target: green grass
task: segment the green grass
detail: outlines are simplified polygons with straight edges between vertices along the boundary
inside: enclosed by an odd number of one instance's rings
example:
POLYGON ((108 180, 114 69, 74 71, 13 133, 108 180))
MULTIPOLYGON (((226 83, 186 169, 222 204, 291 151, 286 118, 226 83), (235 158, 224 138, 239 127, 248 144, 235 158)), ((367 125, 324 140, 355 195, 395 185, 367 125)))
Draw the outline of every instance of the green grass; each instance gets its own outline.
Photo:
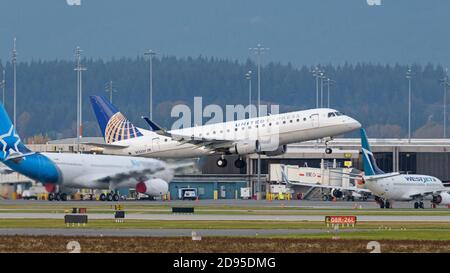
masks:
MULTIPOLYGON (((322 222, 292 221, 285 221, 281 222, 273 221, 202 221, 158 220, 127 220, 123 223, 116 223, 112 220, 90 220, 86 228, 121 228, 164 229, 243 229, 323 229, 325 233, 329 228, 322 222)), ((361 222, 355 226, 359 229, 372 229, 376 230, 397 229, 406 228, 407 230, 412 229, 435 230, 450 230, 450 223, 426 222, 390 222, 386 223, 378 222, 361 222)), ((2 219, 0 222, 0 228, 66 228, 63 219, 2 219)))
POLYGON ((450 241, 450 229, 444 230, 424 229, 420 230, 416 229, 410 230, 383 230, 359 231, 348 233, 339 232, 335 232, 312 234, 304 234, 282 235, 279 236, 275 235, 267 236, 273 238, 293 238, 316 239, 330 239, 337 236, 340 239, 354 240, 358 239, 363 240, 427 240, 446 241, 450 241))

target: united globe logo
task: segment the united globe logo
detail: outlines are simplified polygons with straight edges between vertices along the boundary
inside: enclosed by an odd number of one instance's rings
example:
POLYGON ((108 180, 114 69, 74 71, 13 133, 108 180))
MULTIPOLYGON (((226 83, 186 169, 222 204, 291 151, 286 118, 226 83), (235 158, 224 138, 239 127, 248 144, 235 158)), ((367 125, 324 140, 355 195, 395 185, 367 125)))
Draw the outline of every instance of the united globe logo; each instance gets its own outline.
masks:
POLYGON ((119 112, 118 112, 112 116, 109 121, 105 129, 105 137, 106 143, 112 143, 116 141, 124 140, 140 136, 142 136, 142 133, 127 119, 119 112))

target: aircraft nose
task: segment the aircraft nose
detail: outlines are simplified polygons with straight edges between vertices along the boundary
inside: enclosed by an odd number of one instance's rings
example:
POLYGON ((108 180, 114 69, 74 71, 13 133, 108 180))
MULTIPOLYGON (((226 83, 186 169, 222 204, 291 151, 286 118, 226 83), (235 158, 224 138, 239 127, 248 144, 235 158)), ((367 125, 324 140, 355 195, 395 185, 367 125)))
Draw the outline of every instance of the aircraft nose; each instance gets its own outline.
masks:
POLYGON ((351 130, 356 130, 360 128, 361 128, 362 124, 361 126, 361 123, 356 120, 352 118, 349 118, 349 120, 348 125, 351 130))

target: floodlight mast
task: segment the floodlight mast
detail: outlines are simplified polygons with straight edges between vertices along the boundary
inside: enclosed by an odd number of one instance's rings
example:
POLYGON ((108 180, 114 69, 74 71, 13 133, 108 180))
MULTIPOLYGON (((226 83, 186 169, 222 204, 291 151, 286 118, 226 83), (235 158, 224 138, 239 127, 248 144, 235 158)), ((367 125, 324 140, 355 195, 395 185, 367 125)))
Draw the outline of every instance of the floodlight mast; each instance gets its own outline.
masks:
MULTIPOLYGON (((256 47, 252 48, 249 48, 250 51, 257 56, 257 71, 258 87, 257 108, 257 117, 260 117, 261 89, 261 55, 265 53, 265 52, 269 50, 269 48, 264 48, 259 42, 256 47)), ((257 189, 256 191, 257 195, 257 199, 260 200, 261 198, 261 165, 261 158, 260 153, 258 153, 257 166, 257 189)), ((259 138, 259 129, 257 132, 259 138)))

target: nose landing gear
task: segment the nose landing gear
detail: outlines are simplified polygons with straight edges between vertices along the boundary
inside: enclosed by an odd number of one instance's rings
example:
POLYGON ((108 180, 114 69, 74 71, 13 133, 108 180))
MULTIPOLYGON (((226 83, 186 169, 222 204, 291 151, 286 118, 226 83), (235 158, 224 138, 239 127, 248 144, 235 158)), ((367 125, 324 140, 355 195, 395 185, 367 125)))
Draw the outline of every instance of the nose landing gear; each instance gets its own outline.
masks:
POLYGON ((329 146, 328 148, 329 142, 329 140, 326 140, 325 143, 326 148, 325 149, 325 153, 327 154, 331 154, 332 152, 332 150, 329 146))

